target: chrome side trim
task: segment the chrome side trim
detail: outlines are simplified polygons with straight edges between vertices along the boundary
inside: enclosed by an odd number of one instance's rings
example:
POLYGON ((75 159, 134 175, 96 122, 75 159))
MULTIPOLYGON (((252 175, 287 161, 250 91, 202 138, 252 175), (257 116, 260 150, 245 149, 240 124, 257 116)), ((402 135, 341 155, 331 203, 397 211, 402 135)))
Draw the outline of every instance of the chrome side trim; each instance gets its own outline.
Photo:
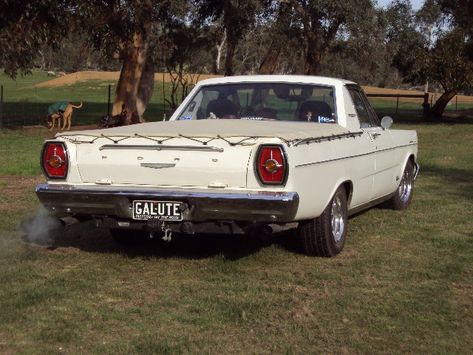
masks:
POLYGON ((169 168, 175 167, 177 165, 174 163, 141 163, 140 166, 148 168, 158 169, 169 168))
POLYGON ((302 144, 318 143, 326 141, 339 140, 347 138, 355 138, 362 135, 364 132, 362 131, 358 131, 360 132, 351 132, 339 134, 335 135, 318 137, 306 138, 292 141, 291 143, 296 147, 302 144))
POLYGON ((36 193, 40 201, 50 212, 59 217, 78 215, 93 216, 113 216, 126 219, 132 219, 132 204, 135 199, 143 199, 177 201, 183 202, 187 207, 183 214, 183 221, 217 221, 222 220, 245 221, 275 223, 293 221, 296 215, 299 203, 299 195, 295 192, 253 191, 229 191, 213 192, 202 190, 168 189, 152 189, 148 187, 79 186, 59 184, 41 184, 36 187, 36 193))
POLYGON ((374 150, 366 153, 348 156, 320 161, 316 162, 312 162, 300 164, 295 166, 296 168, 309 166, 321 164, 336 161, 359 157, 366 156, 382 152, 387 151, 393 150, 410 146, 415 145, 417 145, 417 143, 413 144, 409 144, 378 150, 374 150))
POLYGON ((223 152, 225 149, 211 146, 197 146, 175 145, 134 145, 112 144, 102 145, 99 149, 100 151, 105 150, 154 150, 158 151, 165 150, 190 151, 195 151, 218 152, 223 152))
POLYGON ((397 191, 394 192, 380 198, 378 198, 367 203, 359 205, 359 206, 349 209, 348 214, 350 216, 352 216, 360 212, 370 208, 378 205, 390 199, 396 192, 397 191))

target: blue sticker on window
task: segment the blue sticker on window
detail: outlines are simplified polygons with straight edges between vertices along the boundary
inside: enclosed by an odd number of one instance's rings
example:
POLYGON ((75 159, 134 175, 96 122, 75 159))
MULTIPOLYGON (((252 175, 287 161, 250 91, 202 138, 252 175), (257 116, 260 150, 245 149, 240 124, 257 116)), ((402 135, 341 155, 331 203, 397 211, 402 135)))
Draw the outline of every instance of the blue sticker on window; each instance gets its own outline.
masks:
POLYGON ((321 123, 334 123, 335 121, 335 119, 327 117, 322 116, 318 116, 318 122, 321 123))
POLYGON ((180 120, 192 120, 192 116, 190 115, 186 115, 188 116, 183 116, 178 119, 180 120))

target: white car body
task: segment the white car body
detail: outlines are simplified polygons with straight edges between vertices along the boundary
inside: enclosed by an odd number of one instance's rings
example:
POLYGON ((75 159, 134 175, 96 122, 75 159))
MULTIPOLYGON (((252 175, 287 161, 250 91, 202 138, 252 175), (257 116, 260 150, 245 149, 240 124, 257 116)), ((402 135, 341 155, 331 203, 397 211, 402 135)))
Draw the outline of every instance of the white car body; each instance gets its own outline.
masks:
MULTIPOLYGON (((56 216, 63 217, 67 215, 98 218, 112 228, 133 227, 135 221, 131 205, 134 199, 147 200, 180 201, 186 203, 181 222, 150 219, 143 228, 187 232, 204 232, 210 225, 233 224, 230 228, 216 228, 217 232, 247 231, 253 225, 283 224, 317 219, 324 214, 339 187, 343 187, 346 195, 346 213, 353 213, 402 193, 400 184, 407 165, 414 167, 412 181, 417 174, 417 135, 415 131, 389 129, 378 124, 360 125, 359 114, 351 95, 357 95, 359 88, 356 84, 345 80, 321 77, 277 76, 247 76, 212 79, 199 82, 172 116, 168 122, 157 122, 106 129, 58 134, 54 141, 64 145, 68 155, 67 177, 53 178, 37 187, 37 193, 42 203, 56 216), (337 123, 323 123, 244 119, 196 119, 197 106, 202 105, 201 88, 244 83, 312 85, 330 89, 330 99, 334 102, 332 111, 337 123), (257 162, 262 145, 280 147, 284 155, 285 175, 283 183, 274 185, 262 183, 257 162)), ((412 182, 408 188, 410 203, 412 182)), ((302 105, 299 97, 298 108, 302 105)))

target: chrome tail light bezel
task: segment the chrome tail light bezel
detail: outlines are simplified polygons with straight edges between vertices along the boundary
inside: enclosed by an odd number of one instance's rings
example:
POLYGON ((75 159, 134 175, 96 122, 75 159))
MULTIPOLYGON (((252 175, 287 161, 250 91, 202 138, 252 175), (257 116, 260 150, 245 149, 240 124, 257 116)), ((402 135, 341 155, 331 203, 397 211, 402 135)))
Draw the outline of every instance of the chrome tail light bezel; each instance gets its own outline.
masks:
POLYGON ((69 166, 70 160, 68 151, 67 146, 64 142, 60 141, 48 141, 44 143, 41 153, 40 159, 40 163, 43 173, 48 179, 53 180, 66 180, 69 170, 69 166), (62 147, 62 157, 59 153, 55 155, 60 158, 62 162, 61 164, 64 168, 64 172, 61 174, 53 174, 46 168, 47 160, 47 155, 49 147, 55 145, 62 147))
POLYGON ((286 184, 289 172, 289 168, 286 150, 285 150, 283 145, 277 144, 261 144, 258 148, 254 164, 254 168, 259 182, 264 185, 280 186, 284 186, 286 184), (281 178, 276 181, 269 181, 266 179, 264 177, 261 170, 264 169, 264 165, 261 164, 262 155, 265 149, 275 149, 279 150, 283 162, 278 162, 282 166, 284 170, 281 178))

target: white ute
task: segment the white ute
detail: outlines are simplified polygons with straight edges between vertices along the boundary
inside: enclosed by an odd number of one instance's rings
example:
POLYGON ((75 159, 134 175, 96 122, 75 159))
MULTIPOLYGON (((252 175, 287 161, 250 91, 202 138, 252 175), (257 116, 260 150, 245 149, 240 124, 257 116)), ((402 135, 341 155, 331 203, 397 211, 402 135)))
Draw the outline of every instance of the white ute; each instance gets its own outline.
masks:
POLYGON ((386 116, 380 121, 359 86, 352 82, 333 78, 302 76, 241 76, 206 80, 197 85, 167 122, 156 122, 98 130, 59 133, 53 140, 46 141, 42 153, 42 166, 48 182, 37 186, 36 192, 42 204, 56 217, 74 216, 80 220, 95 219, 99 225, 109 228, 113 236, 121 238, 139 233, 160 233, 168 240, 172 233, 242 233, 257 232, 273 225, 296 225, 305 251, 311 255, 334 256, 342 250, 346 239, 348 215, 388 200, 394 209, 404 209, 411 203, 413 185, 419 169, 417 163, 417 135, 415 131, 389 129, 393 120, 386 116))

